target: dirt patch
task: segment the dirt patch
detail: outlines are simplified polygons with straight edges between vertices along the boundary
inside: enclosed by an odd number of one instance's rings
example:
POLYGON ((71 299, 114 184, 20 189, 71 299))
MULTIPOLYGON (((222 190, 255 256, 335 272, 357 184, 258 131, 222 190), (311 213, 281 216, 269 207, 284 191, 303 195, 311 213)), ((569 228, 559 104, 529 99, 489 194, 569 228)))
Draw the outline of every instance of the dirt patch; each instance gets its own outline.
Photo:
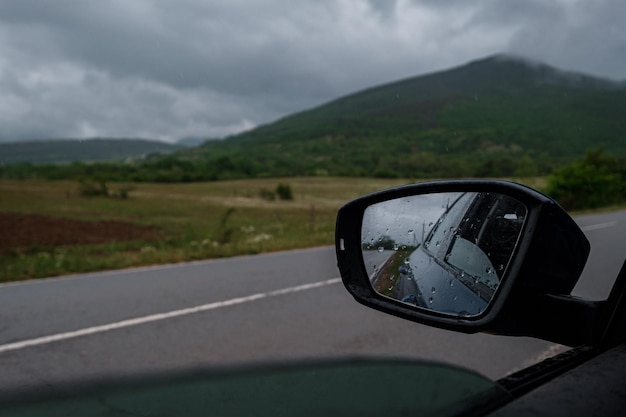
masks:
POLYGON ((112 242, 139 240, 153 240, 159 238, 157 229, 149 226, 140 226, 130 223, 115 221, 85 221, 62 218, 57 218, 33 214, 11 213, 0 212, 0 253, 5 253, 17 249, 26 249, 32 247, 48 247, 68 245, 98 244, 112 242))

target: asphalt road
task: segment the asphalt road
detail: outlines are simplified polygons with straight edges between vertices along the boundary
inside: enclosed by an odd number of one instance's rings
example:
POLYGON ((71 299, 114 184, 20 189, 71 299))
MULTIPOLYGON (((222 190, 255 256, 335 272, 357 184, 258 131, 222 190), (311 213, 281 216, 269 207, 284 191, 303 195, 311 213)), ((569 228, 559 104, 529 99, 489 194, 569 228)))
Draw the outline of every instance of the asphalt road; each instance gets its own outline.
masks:
MULTIPOLYGON (((448 362, 473 369, 491 378, 498 378, 562 349, 548 342, 527 338, 508 338, 481 334, 467 335, 435 329, 402 320, 371 310, 356 303, 339 282, 333 248, 325 247, 255 256, 56 278, 0 286, 0 390, 26 386, 44 389, 60 381, 132 374, 195 367, 208 367, 264 361, 308 360, 313 358, 362 356, 418 358, 448 362)), ((596 299, 605 298, 626 255, 626 211, 576 218, 592 243, 592 255, 574 294, 596 299)))

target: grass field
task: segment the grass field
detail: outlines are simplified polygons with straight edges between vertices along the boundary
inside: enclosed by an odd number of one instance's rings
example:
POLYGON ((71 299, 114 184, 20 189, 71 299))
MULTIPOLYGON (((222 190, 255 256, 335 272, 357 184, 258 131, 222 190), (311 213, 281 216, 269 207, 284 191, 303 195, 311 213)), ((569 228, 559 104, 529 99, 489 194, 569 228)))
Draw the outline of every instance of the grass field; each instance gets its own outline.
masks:
MULTIPOLYGON (((0 181, 0 233, 4 242, 0 247, 0 282, 46 277, 74 273, 250 254, 333 244, 335 216, 338 208, 355 197, 377 190, 410 182, 405 180, 312 177, 308 178, 265 179, 183 184, 135 184, 119 183, 107 184, 112 194, 124 188, 131 189, 127 199, 104 197, 82 197, 77 183, 60 181, 0 181), (293 200, 267 199, 280 183, 288 185, 293 192, 293 200)), ((536 179, 525 183, 541 187, 544 180, 536 179)))

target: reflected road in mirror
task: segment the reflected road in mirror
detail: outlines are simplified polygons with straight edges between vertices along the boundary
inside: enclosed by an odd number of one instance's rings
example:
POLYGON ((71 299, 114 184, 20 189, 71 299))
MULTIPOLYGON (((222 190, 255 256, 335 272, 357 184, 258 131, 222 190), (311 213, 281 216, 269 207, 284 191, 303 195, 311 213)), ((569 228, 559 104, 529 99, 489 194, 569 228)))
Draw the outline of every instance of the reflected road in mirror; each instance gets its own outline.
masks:
POLYGON ((514 252, 526 217, 527 209, 521 202, 505 194, 473 192, 459 193, 454 192, 419 195, 385 201, 368 207, 364 214, 361 233, 361 244, 364 262, 373 287, 380 294, 418 307, 458 316, 475 316, 485 311, 505 274, 514 252))

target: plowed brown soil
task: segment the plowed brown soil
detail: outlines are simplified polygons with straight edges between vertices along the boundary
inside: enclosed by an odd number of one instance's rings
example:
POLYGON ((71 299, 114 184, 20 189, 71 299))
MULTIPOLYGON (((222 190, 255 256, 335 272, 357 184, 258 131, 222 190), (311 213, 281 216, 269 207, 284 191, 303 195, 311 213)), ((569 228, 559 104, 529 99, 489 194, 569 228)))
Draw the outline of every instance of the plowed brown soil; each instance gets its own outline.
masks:
POLYGON ((32 247, 48 247, 68 245, 97 244, 111 242, 138 240, 153 240, 157 238, 158 234, 155 228, 147 226, 140 226, 130 223, 115 221, 85 221, 63 218, 57 218, 33 214, 11 213, 0 212, 0 253, 5 253, 17 249, 24 249, 32 247))

